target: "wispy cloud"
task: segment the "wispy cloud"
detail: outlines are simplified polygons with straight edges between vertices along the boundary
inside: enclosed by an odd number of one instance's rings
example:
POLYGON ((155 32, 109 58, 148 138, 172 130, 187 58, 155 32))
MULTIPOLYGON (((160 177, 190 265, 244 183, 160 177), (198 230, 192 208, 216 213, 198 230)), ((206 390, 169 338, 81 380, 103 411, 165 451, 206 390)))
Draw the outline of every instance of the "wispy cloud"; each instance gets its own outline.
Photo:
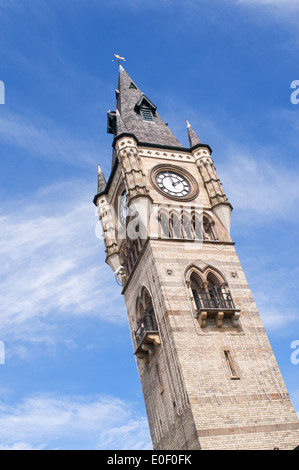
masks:
POLYGON ((265 294, 263 293, 255 297, 258 303, 263 323, 266 328, 268 332, 275 333, 286 334, 287 331, 291 332, 296 320, 298 316, 298 312, 292 310, 288 310, 287 313, 283 310, 282 311, 283 305, 281 308, 273 307, 271 297, 271 305, 269 305, 269 298, 265 298, 265 294), (261 296, 264 300, 264 304, 261 300, 261 296))
POLYGON ((46 118, 38 116, 31 118, 24 116, 6 113, 5 115, 0 116, 0 136, 2 143, 7 143, 25 150, 29 153, 30 157, 53 159, 70 163, 74 165, 85 165, 88 163, 93 164, 97 159, 97 151, 96 147, 86 141, 80 140, 62 129, 46 118))
POLYGON ((296 221, 296 216, 299 199, 299 177, 294 171, 278 163, 272 165, 267 159, 257 159, 256 155, 252 155, 246 149, 235 146, 228 150, 225 164, 218 164, 219 171, 224 187, 228 194, 229 198, 236 210, 237 216, 246 213, 247 223, 252 223, 272 221, 278 219, 283 220, 296 221))
POLYGON ((239 4, 244 4, 261 6, 262 5, 277 6, 287 8, 294 8, 298 9, 298 4, 297 0, 234 0, 239 4))
POLYGON ((22 206, 12 203, 0 209, 0 256, 1 264, 0 287, 3 294, 0 307, 1 323, 1 331, 13 329, 17 335, 22 331, 21 325, 30 325, 34 333, 39 321, 46 318, 50 313, 58 318, 65 315, 96 316, 106 321, 117 322, 125 320, 124 310, 121 306, 121 297, 114 279, 110 278, 109 268, 104 262, 104 250, 100 240, 96 239, 95 228, 97 221, 94 207, 91 202, 92 188, 81 181, 75 181, 53 186, 34 194, 30 198, 22 200, 22 206), (15 326, 19 325, 17 334, 15 326), (115 305, 120 306, 115 310, 115 305))
POLYGON ((133 412, 131 404, 110 396, 85 397, 77 396, 56 396, 52 394, 37 394, 25 398, 13 406, 0 403, 0 450, 32 450, 44 449, 53 450, 57 449, 80 450, 115 449, 119 450, 134 449, 143 450, 152 448, 146 419, 138 416, 133 412))
MULTIPOLYGON (((288 29, 288 32, 293 39, 292 44, 293 49, 298 49, 297 31, 299 8, 299 4, 297 0, 237 0, 227 1, 225 2, 230 5, 234 9, 238 10, 239 8, 245 11, 252 22, 264 26, 264 24, 273 24, 280 25, 288 29)), ((215 0, 219 5, 223 1, 215 0)))
POLYGON ((297 134, 299 127, 299 123, 296 112, 283 109, 275 109, 267 116, 269 123, 275 130, 281 129, 281 134, 274 136, 271 142, 272 133, 269 132, 268 139, 266 143, 253 138, 242 125, 234 124, 235 130, 234 135, 231 130, 232 125, 230 116, 225 113, 217 125, 217 119, 207 116, 200 119, 190 111, 186 114, 191 116, 191 123, 201 139, 206 143, 210 143, 216 150, 212 156, 216 166, 218 175, 223 185, 224 190, 234 208, 233 218, 241 218, 248 225, 265 224, 279 220, 286 220, 294 223, 298 222, 297 211, 299 200, 299 180, 298 165, 295 159, 283 159, 281 149, 285 147, 286 139, 293 152, 293 146, 296 152, 298 143, 297 134), (223 125, 225 121, 227 128, 223 125))

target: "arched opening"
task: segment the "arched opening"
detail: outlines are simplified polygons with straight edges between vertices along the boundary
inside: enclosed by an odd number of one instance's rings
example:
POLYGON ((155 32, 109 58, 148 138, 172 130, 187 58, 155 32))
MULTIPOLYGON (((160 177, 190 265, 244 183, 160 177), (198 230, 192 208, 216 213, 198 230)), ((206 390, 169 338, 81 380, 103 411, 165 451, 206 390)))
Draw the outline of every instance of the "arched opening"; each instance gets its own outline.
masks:
POLYGON ((141 296, 137 301, 137 329, 135 332, 135 337, 138 346, 140 344, 146 334, 150 332, 158 332, 158 327, 154 309, 151 296, 145 288, 144 288, 142 292, 141 296))
POLYGON ((161 230, 160 234, 161 238, 168 238, 170 237, 169 222, 169 214, 163 211, 162 210, 159 214, 159 221, 161 229, 161 230))
POLYGON ((221 303, 222 294, 220 286, 221 285, 218 278, 216 277, 214 273, 210 272, 207 277, 206 292, 207 304, 208 308, 221 308, 222 302, 221 303))
POLYGON ((191 291, 197 318, 202 326, 205 326, 208 319, 213 318, 215 319, 217 326, 223 326, 223 322, 228 325, 227 321, 233 321, 233 324, 237 325, 240 310, 236 309, 227 283, 226 282, 219 272, 209 266, 207 266, 201 270, 193 268, 192 267, 187 276, 187 282, 191 291))
POLYGON ((214 227, 215 223, 215 221, 205 215, 203 217, 203 231, 204 239, 207 240, 217 240, 217 236, 216 238, 214 227))
POLYGON ((144 307, 141 298, 138 298, 136 302, 136 318, 138 324, 143 318, 144 312, 144 307))
POLYGON ((181 225, 181 219, 179 214, 175 212, 172 212, 170 216, 169 222, 170 226, 170 236, 173 238, 182 238, 181 225))
POLYGON ((191 221, 191 226, 192 238, 200 240, 204 239, 203 238, 203 228, 202 217, 201 217, 197 214, 195 212, 192 214, 191 221))
POLYGON ((198 309, 210 309, 233 308, 232 300, 230 295, 226 292, 225 287, 226 285, 224 281, 219 279, 213 272, 209 272, 203 280, 196 272, 193 272, 190 277, 191 283, 191 287, 193 295, 196 305, 198 309))
POLYGON ((190 279, 191 287, 192 292, 195 303, 198 310, 200 309, 204 306, 202 302, 202 296, 205 292, 204 283, 203 279, 194 271, 191 275, 190 279))
POLYGON ((150 296, 147 291, 146 291, 144 295, 144 316, 146 315, 152 318, 153 319, 152 322, 156 321, 155 320, 155 315, 151 297, 150 296))
POLYGON ((192 224, 191 219, 192 219, 190 211, 184 210, 183 209, 182 220, 182 230, 183 236, 186 240, 187 239, 191 240, 195 238, 193 235, 192 228, 192 224))
POLYGON ((191 281, 191 287, 193 295, 196 305, 198 309, 217 309, 221 307, 221 294, 220 283, 217 277, 213 273, 209 273, 206 279, 203 280, 196 272, 193 272, 190 279, 191 281))
POLYGON ((159 238, 168 238, 192 240, 218 240, 214 228, 215 223, 213 219, 206 215, 202 216, 202 213, 195 210, 189 210, 185 209, 179 210, 173 210, 169 211, 165 210, 160 210, 158 215, 159 233, 159 238))

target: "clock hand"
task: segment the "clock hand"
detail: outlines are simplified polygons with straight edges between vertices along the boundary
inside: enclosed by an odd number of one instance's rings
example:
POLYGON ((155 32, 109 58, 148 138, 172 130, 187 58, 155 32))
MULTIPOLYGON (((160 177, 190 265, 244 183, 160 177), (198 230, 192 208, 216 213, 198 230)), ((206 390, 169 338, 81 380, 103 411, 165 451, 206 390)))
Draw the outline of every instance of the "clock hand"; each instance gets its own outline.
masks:
POLYGON ((173 186, 174 186, 173 178, 172 177, 169 173, 168 171, 167 174, 171 181, 173 186))

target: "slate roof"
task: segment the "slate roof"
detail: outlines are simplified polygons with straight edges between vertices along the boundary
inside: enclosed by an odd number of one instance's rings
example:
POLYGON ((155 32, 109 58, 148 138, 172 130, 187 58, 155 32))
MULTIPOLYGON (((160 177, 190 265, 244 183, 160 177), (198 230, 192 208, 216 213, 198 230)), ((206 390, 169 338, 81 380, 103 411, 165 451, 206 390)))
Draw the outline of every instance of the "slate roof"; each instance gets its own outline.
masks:
POLYGON ((157 107, 139 88, 120 64, 119 69, 118 90, 116 90, 117 103, 115 112, 108 111, 108 132, 113 133, 116 137, 123 133, 133 134, 139 142, 178 147, 183 147, 166 124, 156 111, 157 107), (145 106, 152 111, 153 121, 144 121, 140 113, 140 107, 145 106))

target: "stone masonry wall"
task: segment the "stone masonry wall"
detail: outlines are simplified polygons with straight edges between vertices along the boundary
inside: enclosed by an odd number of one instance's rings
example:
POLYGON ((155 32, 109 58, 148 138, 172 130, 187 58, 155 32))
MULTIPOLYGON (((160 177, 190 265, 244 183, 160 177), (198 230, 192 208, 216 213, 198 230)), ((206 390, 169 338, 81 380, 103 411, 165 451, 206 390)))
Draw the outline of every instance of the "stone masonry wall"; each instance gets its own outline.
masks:
POLYGON ((299 444, 299 431, 298 420, 289 398, 287 391, 233 244, 225 244, 208 242, 200 243, 151 240, 125 291, 125 297, 131 330, 136 329, 135 306, 138 287, 145 285, 151 294, 160 330, 161 346, 157 347, 148 364, 137 358, 137 363, 145 400, 154 448, 165 449, 201 448, 206 449, 270 449, 277 447, 284 449, 293 449, 299 444), (226 322, 218 329, 212 319, 202 328, 195 316, 185 279, 185 271, 191 264, 200 265, 205 263, 219 270, 227 281, 236 306, 241 312, 238 327, 226 322), (240 377, 233 380, 223 350, 229 350, 240 377))

